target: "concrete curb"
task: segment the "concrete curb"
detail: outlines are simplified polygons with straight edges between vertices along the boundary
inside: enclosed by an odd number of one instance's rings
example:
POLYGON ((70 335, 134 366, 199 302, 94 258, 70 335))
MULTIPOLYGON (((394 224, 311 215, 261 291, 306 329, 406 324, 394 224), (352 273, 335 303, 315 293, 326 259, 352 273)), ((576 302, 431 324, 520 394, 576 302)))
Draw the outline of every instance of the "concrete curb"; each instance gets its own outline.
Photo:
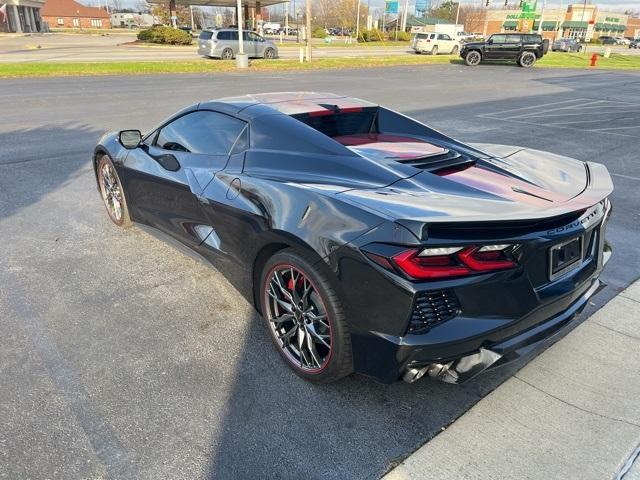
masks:
POLYGON ((515 375, 478 403, 443 432, 418 450, 384 477, 388 480, 426 479, 498 479, 509 478, 545 480, 556 478, 581 480, 618 478, 631 479, 634 472, 638 472, 638 460, 625 472, 640 441, 640 281, 637 281, 580 325, 567 336, 532 361, 515 375))

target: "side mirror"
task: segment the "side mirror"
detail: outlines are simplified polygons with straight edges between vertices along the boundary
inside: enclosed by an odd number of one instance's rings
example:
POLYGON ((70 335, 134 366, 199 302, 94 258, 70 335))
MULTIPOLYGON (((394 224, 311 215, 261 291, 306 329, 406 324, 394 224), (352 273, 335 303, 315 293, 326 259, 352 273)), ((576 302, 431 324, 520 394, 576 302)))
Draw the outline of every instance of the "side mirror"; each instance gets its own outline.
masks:
POLYGON ((124 130, 119 132, 118 139, 122 146, 127 149, 133 149, 137 148, 140 144, 142 137, 140 130, 124 130))
POLYGON ((493 44, 493 39, 491 38, 490 37, 487 41, 488 44, 493 44))

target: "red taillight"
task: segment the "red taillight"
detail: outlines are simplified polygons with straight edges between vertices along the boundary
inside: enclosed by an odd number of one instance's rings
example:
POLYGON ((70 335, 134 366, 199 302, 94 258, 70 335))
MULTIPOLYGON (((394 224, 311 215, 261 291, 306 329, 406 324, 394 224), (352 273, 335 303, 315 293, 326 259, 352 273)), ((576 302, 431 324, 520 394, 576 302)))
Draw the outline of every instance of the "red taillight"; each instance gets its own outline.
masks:
POLYGON ((516 263, 507 256, 504 250, 481 251, 482 247, 470 246, 448 255, 438 255, 420 256, 421 249, 413 249, 404 251, 391 257, 395 264, 405 273, 415 279, 437 279, 463 276, 475 273, 495 271, 515 267, 516 263))

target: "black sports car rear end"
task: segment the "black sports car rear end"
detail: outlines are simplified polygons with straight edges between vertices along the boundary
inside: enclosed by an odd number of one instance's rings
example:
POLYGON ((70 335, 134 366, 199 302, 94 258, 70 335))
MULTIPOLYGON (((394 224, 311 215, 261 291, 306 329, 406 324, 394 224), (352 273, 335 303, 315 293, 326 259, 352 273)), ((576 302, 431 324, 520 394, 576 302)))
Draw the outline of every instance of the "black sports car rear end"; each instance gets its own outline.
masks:
POLYGON ((106 134, 93 154, 97 181, 111 219, 120 226, 136 223, 157 234, 175 240, 218 268, 263 315, 277 350, 298 374, 312 381, 332 381, 355 371, 389 383, 401 377, 410 382, 426 374, 456 384, 484 370, 509 362, 561 332, 601 286, 598 277, 611 252, 604 239, 612 182, 605 167, 543 152, 497 145, 465 145, 399 113, 364 101, 329 94, 289 93, 239 97, 198 104, 183 110, 140 139, 135 131, 106 134))

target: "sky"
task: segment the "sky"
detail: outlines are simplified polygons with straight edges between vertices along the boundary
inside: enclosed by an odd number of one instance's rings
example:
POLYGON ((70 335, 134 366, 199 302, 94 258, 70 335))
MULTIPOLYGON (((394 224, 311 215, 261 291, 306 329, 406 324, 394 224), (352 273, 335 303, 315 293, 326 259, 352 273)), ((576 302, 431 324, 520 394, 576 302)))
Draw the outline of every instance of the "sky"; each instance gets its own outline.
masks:
MULTIPOLYGON (((598 1, 587 0, 587 4, 595 4, 604 9, 616 11, 633 10, 640 11, 640 0, 596 0, 598 1)), ((566 6, 571 3, 583 3, 578 0, 546 0, 546 7, 561 6, 566 6)), ((80 2, 86 5, 104 5, 105 0, 80 0, 80 2)), ((123 7, 132 7, 138 4, 138 0, 122 0, 123 7)), ((369 0, 371 6, 380 7, 384 6, 384 0, 369 0)), ((461 0, 461 4, 479 4, 483 0, 461 0)), ((492 4, 501 4, 503 0, 492 0, 492 4)), ((409 0, 409 6, 414 4, 416 0, 409 0)), ((304 0, 298 0, 299 4, 304 4, 304 0)), ((544 0, 538 0, 539 7, 544 0)), ((514 3, 517 0, 510 0, 510 3, 514 3)), ((432 0, 433 3, 439 0, 432 0)))

